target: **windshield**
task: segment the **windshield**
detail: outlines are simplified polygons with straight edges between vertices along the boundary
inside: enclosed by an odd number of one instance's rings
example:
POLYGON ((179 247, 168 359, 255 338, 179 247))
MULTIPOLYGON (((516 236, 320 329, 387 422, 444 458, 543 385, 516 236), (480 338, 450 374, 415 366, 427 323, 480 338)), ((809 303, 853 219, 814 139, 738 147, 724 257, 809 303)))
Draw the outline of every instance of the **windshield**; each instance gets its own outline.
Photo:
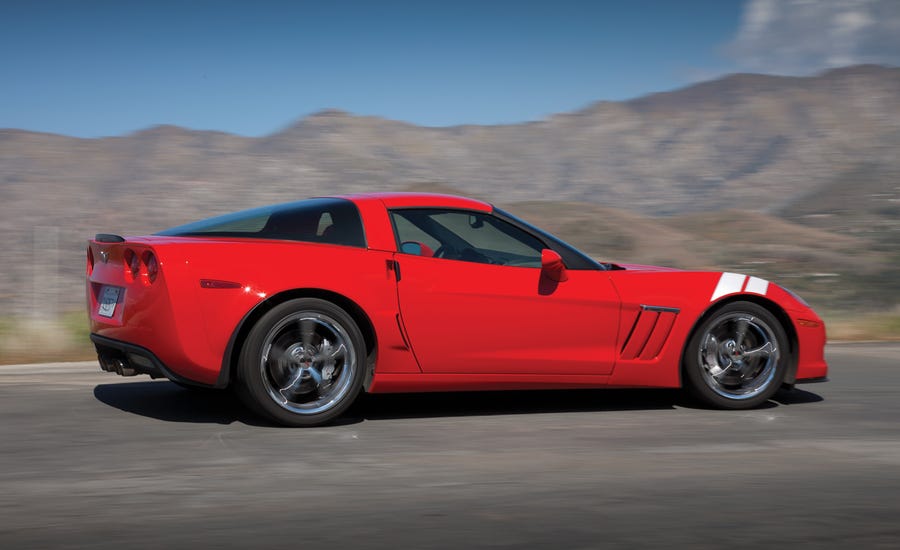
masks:
POLYGON ((604 270, 609 269, 608 265, 601 264, 567 243, 547 232, 507 212, 495 207, 494 214, 535 234, 542 238, 550 247, 562 257, 567 269, 582 270, 604 270))

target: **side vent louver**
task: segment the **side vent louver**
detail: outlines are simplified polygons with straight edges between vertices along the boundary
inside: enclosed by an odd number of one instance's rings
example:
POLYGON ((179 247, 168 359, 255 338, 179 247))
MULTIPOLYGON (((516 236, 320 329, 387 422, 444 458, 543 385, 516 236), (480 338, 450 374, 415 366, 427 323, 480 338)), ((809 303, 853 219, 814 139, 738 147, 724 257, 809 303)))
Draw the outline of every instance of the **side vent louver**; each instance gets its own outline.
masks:
POLYGON ((621 353, 621 359, 632 360, 638 358, 642 360, 650 360, 656 358, 662 349, 668 337, 676 317, 680 310, 675 308, 642 305, 639 313, 623 346, 621 353))

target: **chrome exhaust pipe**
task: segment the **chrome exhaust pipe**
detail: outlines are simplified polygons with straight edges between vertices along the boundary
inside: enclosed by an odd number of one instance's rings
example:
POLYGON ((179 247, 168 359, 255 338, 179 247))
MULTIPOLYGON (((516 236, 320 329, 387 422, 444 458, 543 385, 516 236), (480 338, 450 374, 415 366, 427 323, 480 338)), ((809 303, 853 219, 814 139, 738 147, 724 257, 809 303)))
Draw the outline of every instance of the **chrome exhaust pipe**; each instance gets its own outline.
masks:
POLYGON ((136 376, 139 372, 130 366, 125 360, 118 358, 110 358, 102 355, 98 357, 101 370, 123 376, 136 376))
POLYGON ((122 376, 134 376, 138 374, 136 369, 129 367, 123 360, 119 359, 115 361, 116 367, 116 373, 122 376))
POLYGON ((100 355, 98 358, 101 370, 107 372, 115 372, 115 368, 110 361, 106 356, 100 355))

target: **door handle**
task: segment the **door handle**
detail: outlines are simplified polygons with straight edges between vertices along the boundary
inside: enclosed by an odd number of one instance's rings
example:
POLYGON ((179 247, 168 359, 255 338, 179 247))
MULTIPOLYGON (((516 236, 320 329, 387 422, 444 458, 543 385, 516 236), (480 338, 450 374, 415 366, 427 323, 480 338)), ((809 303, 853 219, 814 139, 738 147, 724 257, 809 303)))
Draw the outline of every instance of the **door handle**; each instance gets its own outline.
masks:
POLYGON ((400 266, 396 260, 387 260, 386 262, 388 271, 394 271, 395 278, 398 283, 401 279, 400 266))

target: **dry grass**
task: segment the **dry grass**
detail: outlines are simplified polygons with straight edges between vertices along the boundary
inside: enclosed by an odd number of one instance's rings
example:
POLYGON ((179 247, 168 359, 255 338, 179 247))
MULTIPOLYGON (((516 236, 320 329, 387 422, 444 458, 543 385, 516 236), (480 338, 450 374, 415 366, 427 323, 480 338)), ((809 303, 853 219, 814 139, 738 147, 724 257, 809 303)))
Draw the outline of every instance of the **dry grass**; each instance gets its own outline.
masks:
POLYGON ((847 315, 841 312, 828 312, 822 315, 826 323, 829 341, 900 341, 900 308, 896 308, 892 311, 886 312, 876 312, 847 315))
POLYGON ((69 312, 56 319, 28 319, 22 320, 0 319, 0 364, 32 363, 58 361, 72 361, 92 359, 97 356, 89 339, 89 329, 85 312, 69 312))

